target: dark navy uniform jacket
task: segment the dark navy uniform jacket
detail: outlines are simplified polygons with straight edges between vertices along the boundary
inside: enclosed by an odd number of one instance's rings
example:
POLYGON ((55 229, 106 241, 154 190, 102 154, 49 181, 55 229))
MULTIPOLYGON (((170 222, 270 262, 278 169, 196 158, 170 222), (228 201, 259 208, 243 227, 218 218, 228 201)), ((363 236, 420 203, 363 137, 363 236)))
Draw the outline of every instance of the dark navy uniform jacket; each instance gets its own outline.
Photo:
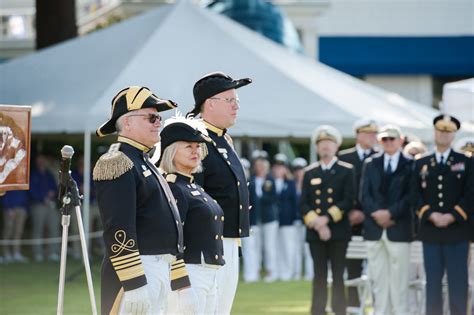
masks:
POLYGON ((386 174, 384 170, 384 153, 380 153, 370 158, 366 159, 363 168, 360 192, 360 198, 363 210, 366 216, 364 223, 364 239, 373 241, 380 240, 383 230, 370 215, 378 209, 388 209, 395 224, 387 229, 387 238, 392 241, 399 242, 410 242, 413 238, 413 218, 410 200, 410 183, 412 171, 412 160, 401 153, 400 154, 396 170, 390 174, 386 174))
POLYGON ((281 226, 291 226, 297 218, 298 207, 297 202, 296 185, 294 180, 289 180, 284 180, 282 191, 278 195, 278 202, 279 224, 281 226))
POLYGON ((171 173, 166 175, 166 179, 175 197, 183 225, 184 233, 184 259, 185 263, 196 264, 204 263, 214 265, 224 265, 223 238, 224 213, 216 200, 207 194, 202 187, 194 183, 194 177, 179 173, 171 173))
POLYGON ((104 231, 103 235, 106 251, 102 267, 101 279, 102 314, 109 314, 111 310, 116 308, 120 302, 121 292, 135 289, 145 285, 147 281, 141 261, 140 255, 149 255, 168 254, 177 255, 183 248, 183 237, 182 226, 177 208, 172 195, 169 199, 162 185, 167 185, 163 177, 160 182, 157 168, 149 161, 147 153, 148 148, 128 138, 119 137, 120 144, 113 144, 110 150, 99 159, 94 170, 94 181, 99 208, 104 231))
POLYGON ((277 205, 278 197, 276 193, 274 180, 271 176, 267 176, 264 180, 262 187, 262 196, 258 197, 256 190, 256 177, 252 176, 250 180, 249 186, 250 202, 251 206, 250 215, 250 225, 257 225, 261 223, 266 223, 273 222, 278 220, 278 209, 277 205))
MULTIPOLYGON (((306 223, 316 216, 328 215, 329 221, 329 227, 331 231, 331 240, 350 240, 351 236, 351 231, 348 219, 346 215, 348 211, 354 207, 355 197, 355 181, 353 165, 337 160, 330 170, 323 171, 320 164, 317 162, 307 167, 304 175, 301 199, 301 208, 303 220, 306 223)), ((312 229, 307 229, 306 241, 315 241, 320 240, 317 232, 312 229)))
POLYGON ((472 202, 469 201, 472 197, 474 193, 473 170, 472 160, 463 154, 451 150, 445 164, 440 166, 437 162, 435 153, 429 153, 416 159, 414 169, 411 186, 412 190, 412 199, 416 213, 420 220, 418 236, 420 240, 428 242, 437 242, 446 243, 464 241, 469 240, 470 226, 468 220, 472 213, 472 202), (437 228, 428 218, 433 212, 450 213, 454 216, 455 222, 444 228, 437 228))
MULTIPOLYGON (((354 208, 362 210, 362 206, 359 200, 359 190, 361 179, 362 173, 362 169, 364 160, 361 160, 357 151, 357 147, 353 147, 348 149, 340 151, 338 154, 338 158, 342 161, 352 164, 354 168, 355 174, 355 189, 356 203, 354 208)), ((363 223, 356 225, 352 226, 352 235, 362 235, 363 223)), ((372 156, 378 152, 371 150, 369 156, 372 156)))
POLYGON ((208 150, 208 154, 203 161, 203 172, 195 175, 196 183, 203 187, 206 192, 217 201, 223 210, 225 215, 224 228, 224 237, 232 238, 236 238, 249 236, 249 196, 247 182, 244 171, 239 158, 231 145, 231 138, 226 134, 226 130, 218 128, 206 122, 205 123, 212 142, 206 142, 208 150))

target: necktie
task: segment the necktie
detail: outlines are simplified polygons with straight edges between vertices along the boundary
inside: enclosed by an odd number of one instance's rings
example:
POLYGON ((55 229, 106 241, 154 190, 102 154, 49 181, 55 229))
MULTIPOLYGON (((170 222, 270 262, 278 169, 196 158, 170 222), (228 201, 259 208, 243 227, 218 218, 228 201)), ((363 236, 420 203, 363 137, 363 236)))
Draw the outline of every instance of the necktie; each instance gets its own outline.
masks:
POLYGON ((444 159, 444 155, 441 155, 440 158, 439 164, 442 166, 444 166, 445 162, 444 159))
POLYGON ((367 158, 369 155, 369 153, 365 151, 364 150, 363 156, 363 160, 367 159, 367 158))
POLYGON ((389 158, 387 165, 386 170, 385 170, 387 174, 391 174, 392 173, 391 158, 389 158))

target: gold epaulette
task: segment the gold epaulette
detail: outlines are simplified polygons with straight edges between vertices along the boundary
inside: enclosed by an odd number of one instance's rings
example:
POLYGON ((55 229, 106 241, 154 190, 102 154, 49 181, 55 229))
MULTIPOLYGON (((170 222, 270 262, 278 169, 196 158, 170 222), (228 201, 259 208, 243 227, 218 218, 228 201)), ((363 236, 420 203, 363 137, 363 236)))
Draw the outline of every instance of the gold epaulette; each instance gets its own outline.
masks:
POLYGON ((133 163, 131 159, 123 153, 124 152, 119 151, 120 143, 116 143, 111 145, 107 153, 103 154, 99 159, 96 164, 93 171, 93 180, 98 181, 115 179, 121 176, 125 173, 133 168, 133 163))

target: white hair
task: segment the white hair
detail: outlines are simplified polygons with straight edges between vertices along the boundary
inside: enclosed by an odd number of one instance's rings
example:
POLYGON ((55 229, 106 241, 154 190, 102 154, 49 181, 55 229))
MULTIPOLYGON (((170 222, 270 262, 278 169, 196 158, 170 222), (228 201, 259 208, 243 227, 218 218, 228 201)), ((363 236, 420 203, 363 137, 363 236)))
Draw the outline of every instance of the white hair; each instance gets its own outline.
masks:
MULTIPOLYGON (((177 170, 174 163, 174 159, 177 151, 177 142, 175 142, 171 144, 162 152, 160 167, 165 173, 175 173, 178 171, 177 170)), ((192 173, 197 173, 202 172, 202 164, 200 163, 196 168, 192 170, 192 173)), ((205 148, 205 143, 200 143, 201 157, 201 161, 202 161, 204 154, 204 150, 203 145, 205 148)))

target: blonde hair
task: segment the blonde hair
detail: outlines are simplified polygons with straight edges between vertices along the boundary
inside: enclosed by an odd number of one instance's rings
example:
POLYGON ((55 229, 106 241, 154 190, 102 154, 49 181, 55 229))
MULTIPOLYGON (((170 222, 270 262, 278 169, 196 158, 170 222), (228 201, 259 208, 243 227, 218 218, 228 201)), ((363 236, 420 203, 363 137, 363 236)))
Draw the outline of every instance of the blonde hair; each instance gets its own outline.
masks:
MULTIPOLYGON (((176 173, 177 171, 174 163, 174 159, 177 151, 177 143, 179 142, 174 142, 167 147, 162 153, 160 167, 165 173, 176 173)), ((207 152, 207 148, 204 143, 200 143, 199 148, 200 146, 201 153, 200 158, 200 162, 202 161, 205 156, 205 152, 207 152)), ((197 173, 202 172, 202 165, 201 162, 194 170, 193 168, 192 173, 197 173)), ((182 141, 185 142, 187 141, 182 141)))

